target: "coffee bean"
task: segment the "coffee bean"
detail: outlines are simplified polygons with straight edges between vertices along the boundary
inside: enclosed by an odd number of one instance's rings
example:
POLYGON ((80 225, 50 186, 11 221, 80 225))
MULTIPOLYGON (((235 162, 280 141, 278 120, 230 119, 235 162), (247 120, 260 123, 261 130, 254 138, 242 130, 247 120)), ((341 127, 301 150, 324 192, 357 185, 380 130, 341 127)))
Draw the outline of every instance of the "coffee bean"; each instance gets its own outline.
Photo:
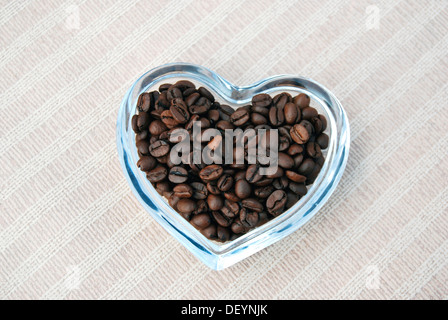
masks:
POLYGON ((216 165, 217 164, 213 165, 210 165, 202 169, 199 173, 200 178, 204 181, 216 180, 217 179, 222 175, 223 171, 223 170, 222 166, 216 165))
POLYGON ((176 82, 175 85, 177 87, 182 91, 184 91, 190 89, 194 89, 195 87, 194 83, 188 80, 180 80, 176 82))
POLYGON ((259 219, 258 212, 247 210, 249 209, 243 208, 240 211, 240 220, 244 227, 248 228, 252 228, 256 226, 258 222, 259 219))
POLYGON ((136 142, 142 140, 146 140, 149 136, 150 135, 148 130, 143 130, 145 131, 142 131, 138 133, 137 133, 135 138, 136 140, 136 142))
POLYGON ((288 187, 289 183, 288 177, 284 176, 276 179, 274 179, 272 186, 273 185, 275 189, 280 190, 286 189, 288 187))
POLYGON ((193 189, 193 198, 200 200, 206 199, 208 195, 208 191, 205 184, 204 184, 200 182, 193 182, 192 181, 191 186, 193 189))
POLYGON ((226 215, 220 211, 213 211, 212 214, 213 217, 219 226, 225 227, 229 227, 233 221, 233 218, 230 218, 226 215))
POLYGON ((240 197, 237 196, 234 192, 228 191, 229 192, 224 192, 224 197, 228 200, 234 202, 236 202, 241 201, 240 197))
POLYGON ((188 111, 188 109, 185 103, 180 99, 173 99, 171 104, 170 111, 174 119, 179 123, 186 123, 190 119, 190 115, 188 111))
POLYGON ((232 176, 228 174, 224 174, 224 175, 220 177, 217 183, 217 187, 218 187, 220 191, 227 191, 231 189, 233 185, 233 178, 232 176))
POLYGON ((313 158, 318 158, 322 156, 321 148, 320 147, 318 143, 314 142, 308 142, 306 146, 306 150, 308 155, 313 158))
POLYGON ((240 179, 242 180, 238 180, 235 184, 235 195, 241 199, 243 199, 247 198, 251 195, 252 191, 252 188, 248 181, 245 179, 240 179))
POLYGON ((231 107, 227 105, 223 105, 221 104, 217 109, 219 112, 221 120, 228 121, 230 121, 230 116, 232 115, 235 110, 231 107))
POLYGON ((240 234, 245 233, 248 231, 248 228, 242 224, 242 223, 239 218, 232 223, 231 228, 232 232, 236 234, 240 234))
POLYGON ((290 156, 294 156, 303 152, 303 147, 297 144, 294 144, 289 147, 287 152, 290 156))
POLYGON ((236 126, 240 126, 244 124, 248 121, 250 117, 249 112, 245 109, 240 109, 236 111, 230 116, 230 121, 236 126))
POLYGON ((252 198, 250 198, 242 200, 242 206, 247 209, 252 210, 250 211, 262 212, 264 208, 263 204, 261 203, 256 199, 252 198))
POLYGON ((217 229, 216 225, 212 224, 209 225, 209 226, 202 229, 200 231, 206 238, 211 239, 216 239, 217 237, 217 229))
POLYGON ((302 196, 306 195, 307 191, 306 185, 303 183, 290 182, 288 187, 291 191, 300 196, 302 196))
POLYGON ((180 198, 190 198, 193 196, 194 192, 193 188, 190 185, 186 184, 177 184, 173 189, 175 195, 180 198))
POLYGON ((169 153, 170 149, 170 147, 168 143, 162 140, 157 140, 156 142, 152 143, 149 147, 149 152, 152 156, 157 158, 160 157, 164 156, 169 153))
POLYGON ((212 194, 209 194, 207 198, 207 203, 210 210, 215 211, 220 210, 224 205, 224 199, 220 196, 212 194))
POLYGON ((137 165, 140 170, 147 172, 155 168, 157 164, 157 162, 155 158, 151 156, 143 156, 138 160, 137 165))
POLYGON ((301 115, 300 109, 293 103, 290 102, 286 104, 284 110, 285 120, 287 124, 294 124, 300 121, 301 115))
POLYGON ((297 171, 299 174, 307 176, 309 174, 313 171, 315 164, 313 160, 308 158, 309 159, 305 159, 300 166, 299 166, 297 171))
POLYGON ((269 186, 259 187, 254 190, 254 192, 255 196, 259 198, 265 199, 270 196, 270 194, 276 189, 271 185, 267 185, 269 186))
POLYGON ((155 183, 159 182, 166 178, 167 176, 167 170, 166 168, 162 166, 159 166, 147 172, 147 177, 150 182, 155 183))
POLYGON ((304 144, 308 141, 310 136, 308 131, 303 125, 299 124, 295 124, 291 129, 290 132, 291 138, 298 144, 304 144))
POLYGON ((249 166, 246 172, 246 178, 247 182, 252 183, 254 183, 262 179, 262 177, 259 171, 260 169, 260 167, 258 165, 254 164, 249 166))
POLYGON ((302 119, 305 120, 309 120, 313 118, 318 116, 318 113, 316 109, 312 107, 306 107, 302 109, 302 119))
POLYGON ((151 122, 149 126, 149 133, 150 131, 151 135, 156 136, 160 135, 160 134, 168 129, 164 122, 163 122, 160 120, 155 120, 151 122))
POLYGON ((285 153, 281 152, 279 152, 278 155, 278 165, 283 168, 285 169, 289 169, 293 167, 294 165, 294 161, 292 157, 285 153))
POLYGON ((301 198, 295 193, 291 192, 287 192, 287 196, 286 209, 288 209, 292 207, 293 205, 297 203, 297 201, 301 198))
POLYGON ((286 204, 287 198, 285 191, 281 190, 276 190, 269 196, 266 202, 266 204, 268 212, 274 216, 278 216, 278 215, 282 214, 286 204))
POLYGON ((144 156, 149 155, 149 150, 150 144, 149 142, 145 140, 141 140, 141 141, 136 142, 136 146, 139 153, 140 154, 144 156))
POLYGON ((270 95, 266 94, 258 94, 252 97, 252 105, 255 107, 267 107, 271 105, 272 101, 272 99, 270 95))
POLYGON ((329 142, 329 136, 327 134, 323 133, 321 133, 316 139, 317 144, 322 148, 320 149, 324 149, 328 148, 329 142))
POLYGON ((202 97, 204 97, 209 100, 209 101, 213 103, 215 100, 214 96, 212 95, 210 91, 203 87, 200 87, 198 90, 198 91, 202 97))
POLYGON ((182 91, 175 85, 173 85, 169 87, 167 91, 167 98, 168 100, 172 100, 177 98, 182 99, 183 97, 182 91))
POLYGON ((172 183, 181 184, 187 181, 188 179, 188 172, 185 168, 178 166, 174 166, 176 167, 171 168, 169 173, 168 178, 172 183))
MULTIPOLYGON (((192 225, 199 229, 203 229, 209 226, 211 223, 212 222, 210 216, 206 213, 202 213, 204 214, 199 214, 194 216, 190 221, 192 225)), ((181 201, 184 199, 180 200, 178 204, 178 209, 181 205, 181 201)))
POLYGON ((161 113, 161 119, 163 123, 168 127, 166 128, 173 128, 178 125, 178 122, 174 117, 170 110, 166 110, 161 113))
POLYGON ((283 107, 276 106, 272 106, 269 111, 269 119, 270 123, 274 126, 279 126, 283 124, 285 120, 283 107))
POLYGON ((149 93, 145 92, 140 95, 137 102, 137 108, 139 112, 148 112, 152 106, 150 105, 155 103, 151 101, 152 99, 152 95, 149 93))
POLYGON ((302 109, 309 106, 310 102, 310 97, 307 95, 303 93, 301 93, 293 99, 293 102, 301 109, 302 109))
POLYGON ((226 228, 221 226, 217 226, 217 239, 222 242, 225 242, 229 240, 230 238, 230 231, 226 228))
POLYGON ((306 177, 295 172, 290 170, 285 171, 287 178, 294 182, 301 183, 305 182, 306 181, 306 177))

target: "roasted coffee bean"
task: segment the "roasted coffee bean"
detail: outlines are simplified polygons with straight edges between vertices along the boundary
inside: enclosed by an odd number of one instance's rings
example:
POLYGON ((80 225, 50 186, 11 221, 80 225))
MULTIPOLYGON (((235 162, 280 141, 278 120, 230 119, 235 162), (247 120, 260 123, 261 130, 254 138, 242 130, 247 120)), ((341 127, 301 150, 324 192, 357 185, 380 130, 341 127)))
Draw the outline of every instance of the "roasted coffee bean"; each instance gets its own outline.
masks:
POLYGON ((185 168, 178 166, 174 166, 176 167, 171 168, 169 172, 168 179, 173 183, 180 184, 185 183, 188 179, 188 172, 185 168))
POLYGON ((220 191, 227 191, 231 189, 233 185, 233 182, 234 180, 232 176, 228 174, 224 174, 224 175, 220 177, 217 183, 217 187, 218 187, 220 191))
POLYGON ((273 179, 278 178, 284 175, 284 171, 282 167, 280 166, 278 166, 276 170, 271 174, 266 175, 267 178, 273 179))
POLYGON ((247 228, 252 228, 256 226, 259 220, 258 212, 247 210, 249 209, 243 208, 240 211, 240 220, 244 227, 245 226, 247 228))
POLYGON ((258 94, 252 97, 252 105, 255 107, 268 107, 271 105, 272 101, 272 99, 270 95, 266 94, 258 94))
POLYGON ((198 200, 202 200, 207 198, 208 194, 208 189, 207 191, 206 185, 200 182, 193 182, 192 181, 191 186, 193 189, 193 198, 198 200))
POLYGON ((236 111, 230 116, 230 121, 236 126, 240 126, 244 124, 250 119, 250 115, 248 111, 245 109, 240 109, 236 111))
MULTIPOLYGON (((166 192, 163 194, 168 200, 168 202, 170 206, 174 209, 179 212, 177 205, 180 199, 176 195, 175 197, 174 192, 166 192)), ((190 213, 192 212, 186 212, 185 215, 183 215, 184 218, 188 220, 190 219, 190 213)))
POLYGON ((212 214, 213 217, 216 222, 219 226, 225 227, 229 227, 233 221, 233 218, 231 218, 224 214, 223 212, 219 211, 213 211, 212 214))
POLYGON ((235 110, 231 107, 230 106, 221 104, 217 109, 219 112, 221 120, 228 121, 230 121, 230 117, 233 113, 235 110))
POLYGON ((229 229, 218 225, 217 228, 217 239, 222 242, 226 242, 226 241, 230 240, 230 233, 229 229))
POLYGON ((231 228, 232 232, 236 234, 241 234, 245 233, 250 229, 243 225, 239 218, 232 223, 231 228))
POLYGON ((136 138, 135 136, 136 142, 142 140, 147 140, 150 135, 148 130, 144 130, 136 134, 136 138))
POLYGON ((285 120, 287 124, 295 124, 300 121, 301 115, 300 109, 296 106, 296 104, 290 102, 286 104, 284 110, 285 120))
POLYGON ((227 191, 229 192, 224 192, 224 197, 228 200, 233 202, 237 202, 242 200, 233 192, 231 191, 227 191))
POLYGON ((190 113, 189 115, 188 109, 186 105, 183 101, 182 99, 173 99, 171 104, 170 111, 173 117, 177 122, 182 124, 187 122, 190 118, 190 113))
POLYGON ((157 157, 162 157, 169 153, 170 149, 170 147, 168 143, 162 140, 157 140, 156 142, 152 143, 149 147, 149 153, 154 157, 159 158, 157 157))
POLYGON ((203 87, 199 87, 197 91, 199 92, 201 96, 206 98, 207 99, 211 102, 213 103, 215 100, 214 96, 213 96, 209 90, 203 87))
POLYGON ((155 120, 151 122, 149 126, 149 132, 154 136, 158 136, 165 131, 168 130, 167 126, 160 120, 155 120))
POLYGON ((278 165, 283 168, 286 169, 291 169, 294 165, 294 161, 292 157, 285 153, 281 152, 279 152, 278 155, 278 165))
POLYGON ((303 154, 298 154, 293 158, 294 160, 294 168, 299 168, 299 167, 303 161, 304 157, 303 154))
POLYGON ((172 85, 173 84, 167 83, 163 84, 162 83, 159 87, 159 90, 161 93, 168 90, 172 85))
POLYGON ((207 202, 204 200, 199 200, 197 203, 197 207, 192 213, 196 215, 196 214, 207 213, 209 210, 207 202))
POLYGON ((322 154, 322 156, 315 159, 314 159, 316 164, 317 164, 321 167, 323 167, 325 160, 324 156, 322 154))
POLYGON ((184 183, 183 184, 179 184, 174 187, 173 190, 175 195, 180 198, 190 198, 193 196, 194 192, 193 188, 189 185, 184 183))
POLYGON ((161 113, 161 119, 162 121, 169 129, 173 128, 178 125, 178 121, 175 119, 170 110, 166 110, 161 113))
POLYGON ((329 136, 327 134, 323 133, 321 133, 316 139, 317 144, 322 148, 320 149, 324 149, 328 148, 329 142, 329 136))
POLYGON ((261 187, 266 186, 272 184, 272 183, 274 179, 270 178, 267 178, 263 176, 263 178, 254 183, 253 183, 255 187, 261 187))
POLYGON ((155 168, 157 164, 157 160, 154 157, 150 156, 143 156, 138 160, 137 165, 139 169, 145 172, 147 172, 155 168))
POLYGON ((303 93, 301 93, 293 99, 293 102, 301 109, 302 109, 309 106, 310 102, 310 97, 307 95, 303 93))
POLYGON ((319 117, 314 117, 309 120, 313 126, 313 128, 315 135, 319 135, 323 130, 323 124, 319 117))
POLYGON ((136 146, 139 153, 139 154, 144 156, 149 155, 149 151, 150 143, 146 140, 141 140, 137 142, 136 141, 136 146))
POLYGON ((214 164, 215 165, 210 165, 202 169, 199 173, 200 178, 204 181, 209 181, 218 179, 222 174, 223 173, 223 169, 222 166, 214 164))
POLYGON ((299 124, 303 126, 307 129, 308 133, 309 133, 310 139, 314 137, 315 132, 314 131, 314 127, 310 121, 306 120, 302 120, 299 124))
POLYGON ((242 200, 242 207, 243 207, 249 210, 258 212, 262 212, 264 208, 263 204, 258 201, 257 199, 252 198, 249 198, 242 200))
POLYGON ((199 99, 201 97, 199 93, 197 92, 195 92, 191 94, 185 99, 185 101, 188 107, 195 105, 195 104, 199 99))
POLYGON ((139 112, 148 112, 152 106, 150 105, 155 103, 151 101, 153 97, 152 96, 150 93, 145 92, 140 95, 137 102, 137 108, 139 112))
POLYGON ((221 130, 224 131, 228 129, 234 129, 235 127, 230 121, 222 120, 216 123, 216 128, 221 130))
POLYGON ((273 105, 277 106, 279 108, 283 109, 287 103, 292 101, 292 98, 290 94, 285 92, 283 93, 281 93, 273 97, 273 105))
POLYGON ((266 199, 275 189, 272 185, 268 185, 268 186, 261 187, 257 187, 254 191, 254 195, 259 198, 266 199))
POLYGON ((169 182, 165 180, 162 181, 157 183, 156 184, 156 190, 162 195, 166 192, 170 192, 171 187, 170 186, 169 182))
POLYGON ((183 96, 184 98, 189 96, 194 93, 198 91, 194 88, 188 88, 186 89, 182 92, 183 94, 183 96))
POLYGON ((302 183, 306 181, 306 177, 295 172, 290 170, 286 170, 286 175, 291 181, 299 183, 302 183))
POLYGON ((162 166, 159 166, 147 172, 147 177, 150 182, 155 183, 159 182, 163 180, 167 177, 168 172, 166 168, 162 166))
POLYGON ((194 83, 190 82, 192 81, 184 80, 180 80, 176 82, 175 85, 177 87, 182 91, 184 91, 188 89, 194 89, 195 87, 194 83))
POLYGON ((247 198, 251 195, 252 191, 252 188, 248 181, 246 179, 242 179, 235 182, 235 195, 241 199, 243 199, 247 198))
POLYGON ((294 144, 289 147, 287 152, 290 156, 294 156, 303 152, 303 146, 296 144, 294 144))
POLYGON ((163 91, 159 96, 155 104, 155 109, 161 111, 166 110, 170 105, 170 101, 167 97, 167 95, 166 91, 163 91))
POLYGON ((278 216, 278 215, 282 214, 286 204, 287 198, 285 191, 281 190, 276 190, 269 196, 266 202, 266 205, 268 212, 274 216, 278 216))
MULTIPOLYGON (((194 211, 197 207, 197 206, 196 202, 190 199, 180 199, 177 203, 177 209, 181 212, 186 213, 190 213, 194 211)), ((207 216, 208 216, 208 214, 204 214, 207 216)), ((200 218, 199 220, 201 220, 200 218)))
POLYGON ((307 176, 307 180, 306 183, 309 184, 313 183, 317 177, 320 172, 321 168, 321 166, 320 165, 316 163, 311 173, 307 176))
POLYGON ((207 198, 207 203, 210 210, 215 211, 220 210, 224 205, 224 200, 221 196, 212 194, 209 194, 207 198))
POLYGON ((310 136, 309 132, 308 131, 303 125, 299 124, 295 124, 291 129, 290 132, 291 138, 298 144, 304 144, 309 140, 310 136))
POLYGON ((322 131, 325 131, 327 127, 327 121, 325 116, 321 114, 319 114, 318 117, 321 120, 322 124, 322 131))
POLYGON ((221 190, 218 187, 215 180, 213 183, 209 182, 207 184, 207 189, 210 194, 218 195, 221 194, 221 190))
POLYGON ((171 86, 170 86, 167 91, 167 98, 168 100, 172 100, 177 98, 182 99, 183 97, 182 91, 175 85, 171 86))
POLYGON ((273 185, 275 189, 280 190, 286 189, 288 187, 289 183, 289 179, 285 176, 275 179, 274 180, 272 185, 273 185))
POLYGON ((297 171, 299 174, 307 176, 309 174, 313 171, 315 164, 315 162, 311 159, 307 158, 309 159, 305 159, 302 163, 298 168, 297 171))
POLYGON ((141 131, 148 128, 148 127, 150 123, 150 115, 146 112, 140 112, 138 116, 137 122, 138 130, 141 131))
MULTIPOLYGON (((190 221, 192 225, 199 229, 203 229, 209 226, 212 222, 210 217, 209 214, 205 213, 201 214, 199 214, 192 217, 191 221, 190 221)), ((181 201, 183 200, 180 200, 178 204, 178 209, 181 205, 181 201)))
POLYGON ((301 198, 295 193, 291 192, 287 192, 287 196, 286 209, 288 209, 292 207, 293 205, 297 203, 297 201, 301 198))
POLYGON ((253 124, 257 126, 258 125, 263 125, 268 123, 268 122, 267 118, 263 115, 259 113, 253 112, 250 115, 250 119, 253 124))
POLYGON ((302 196, 306 195, 307 191, 306 185, 303 183, 290 182, 288 187, 291 191, 300 196, 302 196))
POLYGON ((320 147, 318 143, 314 142, 308 142, 306 146, 306 150, 308 155, 313 158, 318 158, 322 156, 321 148, 320 147))
POLYGON ((254 183, 262 179, 262 176, 259 171, 260 171, 260 169, 259 165, 254 164, 249 166, 246 172, 246 178, 247 182, 252 183, 254 183))
POLYGON ((217 238, 217 228, 215 224, 210 224, 209 226, 202 229, 200 231, 205 237, 212 240, 217 238))
POLYGON ((219 121, 219 119, 220 115, 218 110, 209 110, 208 113, 208 119, 213 122, 215 122, 215 123, 219 121))
POLYGON ((131 126, 133 130, 136 134, 140 132, 139 128, 138 127, 138 115, 134 115, 131 119, 131 126))
POLYGON ((276 106, 272 106, 269 111, 269 119, 270 123, 274 126, 279 126, 283 124, 285 120, 283 107, 276 106))
POLYGON ((304 120, 308 120, 308 121, 312 119, 313 118, 318 116, 318 113, 316 109, 312 107, 306 107, 301 110, 302 112, 302 119, 304 120))
POLYGON ((227 217, 232 218, 236 216, 239 212, 240 208, 239 204, 237 202, 226 199, 224 202, 224 206, 221 208, 221 212, 227 216, 227 217))

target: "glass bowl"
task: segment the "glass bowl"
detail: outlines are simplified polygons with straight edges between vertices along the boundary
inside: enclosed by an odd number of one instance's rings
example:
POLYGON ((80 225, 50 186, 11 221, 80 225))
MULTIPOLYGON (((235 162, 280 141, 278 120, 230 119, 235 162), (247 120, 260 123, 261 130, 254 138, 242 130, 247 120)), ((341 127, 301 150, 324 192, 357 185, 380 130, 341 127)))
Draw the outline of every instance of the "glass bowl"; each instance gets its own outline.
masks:
POLYGON ((336 97, 322 85, 310 79, 292 75, 279 75, 267 78, 251 85, 242 87, 233 85, 209 69, 188 63, 170 63, 155 68, 147 72, 136 81, 127 92, 122 101, 117 120, 117 147, 120 162, 126 178, 135 195, 149 214, 175 238, 205 264, 212 269, 219 270, 227 267, 249 256, 294 232, 316 214, 333 192, 341 178, 347 162, 350 141, 349 124, 345 111, 336 97), (326 116, 328 124, 325 132, 329 135, 329 146, 324 152, 326 160, 315 182, 309 186, 308 193, 284 213, 234 240, 223 243, 210 240, 204 236, 170 206, 157 192, 136 164, 139 159, 135 145, 135 135, 131 126, 131 118, 136 112, 137 99, 141 93, 158 89, 159 84, 172 83, 182 79, 187 79, 199 86, 204 86, 214 94, 218 102, 235 107, 250 104, 252 96, 261 93, 267 93, 272 96, 281 92, 288 92, 294 95, 305 92, 311 99, 310 105, 326 116))

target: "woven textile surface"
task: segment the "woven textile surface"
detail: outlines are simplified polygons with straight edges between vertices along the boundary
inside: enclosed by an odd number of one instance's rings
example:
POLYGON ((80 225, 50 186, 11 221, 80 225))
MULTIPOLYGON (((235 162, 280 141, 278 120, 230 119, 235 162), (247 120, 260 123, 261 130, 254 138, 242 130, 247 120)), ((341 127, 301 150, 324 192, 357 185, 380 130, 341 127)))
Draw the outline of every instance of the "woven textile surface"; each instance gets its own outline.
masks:
POLYGON ((216 1, 76 0, 61 1, 1 0, 0 21, 0 299, 427 299, 448 299, 448 0, 351 1, 243 0, 216 1), (173 238, 144 211, 128 186, 121 169, 116 151, 115 130, 118 109, 125 92, 140 75, 153 67, 176 60, 207 66, 235 84, 246 85, 275 74, 297 74, 317 80, 335 93, 348 113, 351 126, 351 150, 346 170, 340 184, 324 207, 305 226, 277 243, 222 271, 214 271, 205 266, 173 238))

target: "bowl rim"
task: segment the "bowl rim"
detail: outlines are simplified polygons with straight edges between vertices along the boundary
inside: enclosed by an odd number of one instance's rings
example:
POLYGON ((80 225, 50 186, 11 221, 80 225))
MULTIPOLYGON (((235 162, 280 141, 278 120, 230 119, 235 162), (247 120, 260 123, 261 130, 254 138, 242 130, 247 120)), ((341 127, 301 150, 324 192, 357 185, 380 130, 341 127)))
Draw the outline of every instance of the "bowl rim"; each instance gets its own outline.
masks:
POLYGON ((120 163, 125 176, 134 194, 146 210, 166 230, 203 262, 213 269, 223 269, 243 259, 294 232, 315 215, 334 191, 341 178, 346 166, 350 147, 350 128, 346 112, 334 94, 321 84, 309 78, 288 74, 275 75, 244 86, 234 85, 210 69, 199 65, 183 62, 173 62, 156 67, 146 72, 135 81, 125 94, 119 109, 116 130, 117 149, 120 163), (253 95, 258 93, 283 91, 305 92, 325 109, 331 131, 328 153, 332 159, 327 158, 317 179, 311 186, 307 195, 284 213, 234 240, 223 243, 219 243, 208 239, 183 218, 167 204, 136 166, 135 155, 135 135, 130 126, 131 117, 135 112, 135 107, 138 96, 149 88, 167 79, 182 78, 198 82, 210 89, 228 104, 235 106, 246 105, 253 95), (336 120, 332 111, 336 112, 338 119, 336 120), (134 112, 128 114, 129 109, 134 112))

